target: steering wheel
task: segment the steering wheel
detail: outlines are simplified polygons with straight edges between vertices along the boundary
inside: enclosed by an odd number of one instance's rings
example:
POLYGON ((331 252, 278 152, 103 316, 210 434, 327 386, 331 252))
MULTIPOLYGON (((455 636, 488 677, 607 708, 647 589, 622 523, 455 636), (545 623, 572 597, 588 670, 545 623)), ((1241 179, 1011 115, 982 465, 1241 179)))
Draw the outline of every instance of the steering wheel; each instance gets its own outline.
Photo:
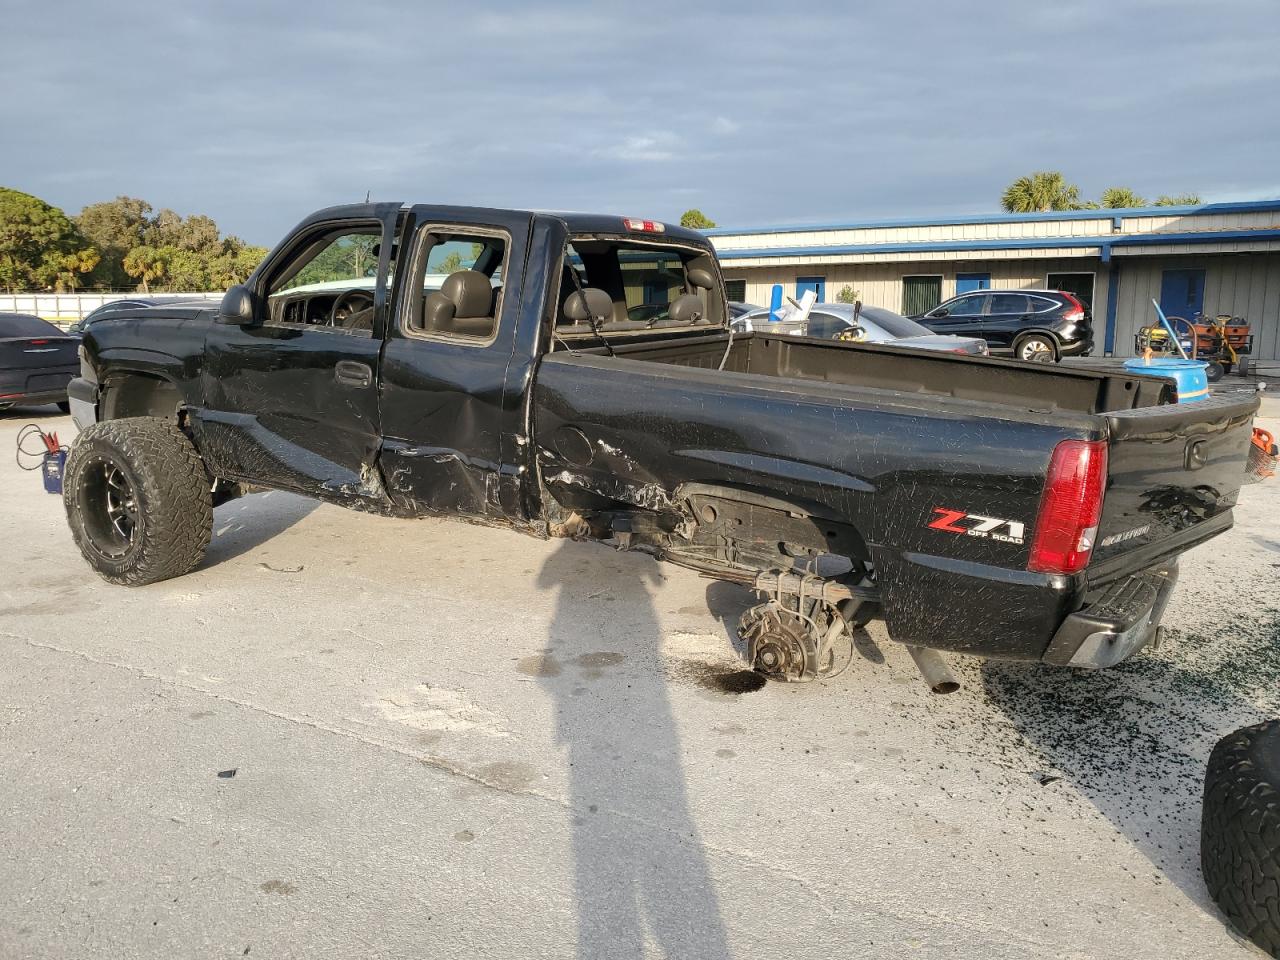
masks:
POLYGON ((366 291, 358 289, 350 289, 340 294, 335 300, 331 309, 328 322, 331 327, 344 327, 347 320, 356 313, 373 306, 373 297, 366 291))

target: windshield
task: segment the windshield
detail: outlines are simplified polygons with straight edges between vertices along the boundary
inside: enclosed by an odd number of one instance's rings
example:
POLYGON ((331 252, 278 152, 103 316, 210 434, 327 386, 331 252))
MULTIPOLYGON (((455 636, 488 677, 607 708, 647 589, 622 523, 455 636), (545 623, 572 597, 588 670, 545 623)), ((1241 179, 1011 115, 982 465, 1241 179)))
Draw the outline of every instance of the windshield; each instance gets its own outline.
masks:
MULTIPOLYGON (((568 245, 559 293, 556 335, 594 337, 597 331, 607 334, 633 334, 655 329, 679 328, 683 329, 722 326, 726 315, 721 283, 712 255, 701 250, 596 237, 577 237, 568 245), (602 291, 613 306, 590 320, 566 314, 565 304, 579 289, 602 291)), ((604 299, 597 296, 592 299, 602 304, 604 299)))

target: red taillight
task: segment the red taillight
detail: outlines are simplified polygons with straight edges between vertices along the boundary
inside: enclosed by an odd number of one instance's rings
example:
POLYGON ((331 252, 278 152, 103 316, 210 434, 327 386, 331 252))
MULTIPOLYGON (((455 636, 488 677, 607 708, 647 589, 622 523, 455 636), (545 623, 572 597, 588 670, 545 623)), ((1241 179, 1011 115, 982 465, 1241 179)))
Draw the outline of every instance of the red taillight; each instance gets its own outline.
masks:
POLYGON ((50 341, 47 339, 33 339, 29 341, 29 345, 36 346, 47 344, 50 341))
POLYGON ((1107 444, 1103 441, 1066 440, 1059 443, 1052 454, 1027 567, 1029 571, 1068 574, 1080 572, 1089 562, 1100 519, 1107 471, 1107 444))
POLYGON ((632 218, 624 218, 624 224, 628 230, 640 232, 661 233, 665 232, 665 226, 663 223, 656 221, 632 218))
POLYGON ((1083 303, 1074 295, 1064 291, 1060 291, 1061 295, 1068 301, 1072 308, 1063 315, 1063 319, 1072 322, 1082 322, 1085 314, 1085 309, 1083 303))

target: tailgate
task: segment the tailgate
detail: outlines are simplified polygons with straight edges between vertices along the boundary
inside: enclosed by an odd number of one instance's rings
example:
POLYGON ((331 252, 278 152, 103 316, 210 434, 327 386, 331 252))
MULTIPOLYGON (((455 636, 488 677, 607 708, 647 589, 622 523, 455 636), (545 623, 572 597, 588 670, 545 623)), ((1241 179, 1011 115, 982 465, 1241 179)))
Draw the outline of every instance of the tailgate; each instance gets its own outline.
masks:
POLYGON ((1095 564, 1144 547, 1156 547, 1165 540, 1171 548, 1198 540, 1196 527, 1216 519, 1207 529, 1223 529, 1244 479, 1252 432, 1252 419, 1261 401, 1256 394, 1235 394, 1200 402, 1139 408, 1106 415, 1109 431, 1108 479, 1093 557, 1095 564))

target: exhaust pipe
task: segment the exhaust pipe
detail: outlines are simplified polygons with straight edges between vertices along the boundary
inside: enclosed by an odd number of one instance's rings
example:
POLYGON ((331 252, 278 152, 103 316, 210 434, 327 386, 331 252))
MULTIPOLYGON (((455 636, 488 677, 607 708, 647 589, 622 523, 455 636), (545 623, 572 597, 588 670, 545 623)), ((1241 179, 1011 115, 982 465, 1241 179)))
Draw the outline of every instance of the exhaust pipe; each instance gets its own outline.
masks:
POLYGON ((934 694, 948 694, 956 692, 960 686, 950 668, 940 653, 936 650, 913 645, 907 645, 908 650, 923 678, 934 694))

